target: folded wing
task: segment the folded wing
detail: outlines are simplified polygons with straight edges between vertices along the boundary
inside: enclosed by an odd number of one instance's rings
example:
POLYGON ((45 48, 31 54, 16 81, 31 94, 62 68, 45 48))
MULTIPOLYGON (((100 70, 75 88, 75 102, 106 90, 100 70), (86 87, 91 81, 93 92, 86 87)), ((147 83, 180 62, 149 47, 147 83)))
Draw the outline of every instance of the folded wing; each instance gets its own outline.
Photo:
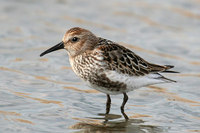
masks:
POLYGON ((144 76, 153 73, 166 72, 171 73, 175 73, 177 72, 173 71, 168 70, 172 68, 175 66, 167 65, 159 65, 151 63, 148 62, 128 49, 111 41, 104 39, 102 39, 99 44, 96 48, 101 51, 102 54, 104 58, 104 61, 107 62, 108 66, 109 66, 108 69, 116 71, 119 73, 128 74, 126 75, 135 76, 144 76))

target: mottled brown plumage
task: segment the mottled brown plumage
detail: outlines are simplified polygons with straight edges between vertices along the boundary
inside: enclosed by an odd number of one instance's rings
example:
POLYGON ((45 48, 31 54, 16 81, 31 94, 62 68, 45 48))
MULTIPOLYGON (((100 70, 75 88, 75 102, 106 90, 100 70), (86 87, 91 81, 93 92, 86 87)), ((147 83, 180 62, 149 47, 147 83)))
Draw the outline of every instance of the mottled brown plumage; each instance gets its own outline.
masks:
POLYGON ((94 48, 100 50, 102 53, 105 61, 108 63, 110 70, 114 70, 120 73, 127 74, 131 76, 143 76, 150 73, 163 72, 173 67, 174 66, 163 66, 150 63, 145 60, 130 50, 126 48, 125 47, 113 42, 112 41, 101 38, 100 37, 97 46, 94 48))
POLYGON ((42 56, 50 52, 60 49, 66 49, 68 53, 69 57, 70 63, 74 72, 90 86, 102 92, 107 94, 107 106, 106 113, 108 114, 110 110, 110 104, 111 100, 110 98, 110 94, 124 94, 124 99, 121 107, 121 111, 124 117, 128 119, 127 115, 124 112, 124 106, 128 99, 127 92, 137 89, 141 87, 153 84, 169 82, 175 82, 175 81, 168 79, 158 73, 165 72, 175 72, 173 71, 168 71, 174 66, 166 65, 158 65, 148 62, 130 50, 116 43, 106 39, 100 37, 96 37, 93 33, 88 30, 79 27, 75 27, 67 31, 63 38, 62 42, 47 50, 40 55, 42 56))

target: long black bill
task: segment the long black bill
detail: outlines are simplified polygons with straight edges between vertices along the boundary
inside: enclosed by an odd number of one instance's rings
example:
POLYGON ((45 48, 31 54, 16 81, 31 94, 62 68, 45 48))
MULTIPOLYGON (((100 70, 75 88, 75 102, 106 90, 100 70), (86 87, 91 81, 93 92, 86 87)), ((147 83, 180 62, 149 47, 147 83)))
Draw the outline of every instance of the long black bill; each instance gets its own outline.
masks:
POLYGON ((51 52, 61 49, 64 49, 64 42, 63 41, 58 44, 52 47, 40 54, 40 57, 51 52))

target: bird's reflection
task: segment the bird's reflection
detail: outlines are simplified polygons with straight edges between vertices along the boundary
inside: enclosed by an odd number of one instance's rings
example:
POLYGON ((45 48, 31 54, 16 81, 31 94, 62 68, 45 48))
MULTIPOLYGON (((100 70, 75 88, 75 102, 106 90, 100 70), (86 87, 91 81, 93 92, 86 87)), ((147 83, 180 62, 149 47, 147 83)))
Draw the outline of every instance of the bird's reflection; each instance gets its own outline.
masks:
POLYGON ((128 119, 130 120, 118 119, 122 117, 120 115, 112 114, 98 114, 99 117, 89 118, 73 118, 75 119, 79 121, 79 122, 69 128, 74 129, 80 129, 80 130, 75 132, 75 133, 96 132, 100 133, 109 132, 113 132, 134 133, 147 133, 145 132, 154 133, 159 133, 163 132, 164 128, 163 130, 162 127, 150 125, 145 125, 143 120, 139 119, 128 119))

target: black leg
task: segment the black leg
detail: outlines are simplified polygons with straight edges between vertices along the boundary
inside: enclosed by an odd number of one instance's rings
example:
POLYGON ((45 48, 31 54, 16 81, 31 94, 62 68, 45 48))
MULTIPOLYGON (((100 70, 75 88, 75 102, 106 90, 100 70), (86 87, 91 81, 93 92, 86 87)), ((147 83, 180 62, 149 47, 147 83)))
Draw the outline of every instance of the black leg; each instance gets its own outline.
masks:
POLYGON ((121 106, 121 112, 126 120, 130 119, 128 117, 124 112, 124 107, 127 101, 128 101, 128 97, 126 93, 122 93, 124 94, 123 102, 121 106))
POLYGON ((109 94, 107 94, 107 98, 106 109, 106 114, 109 114, 110 111, 111 99, 109 94))

